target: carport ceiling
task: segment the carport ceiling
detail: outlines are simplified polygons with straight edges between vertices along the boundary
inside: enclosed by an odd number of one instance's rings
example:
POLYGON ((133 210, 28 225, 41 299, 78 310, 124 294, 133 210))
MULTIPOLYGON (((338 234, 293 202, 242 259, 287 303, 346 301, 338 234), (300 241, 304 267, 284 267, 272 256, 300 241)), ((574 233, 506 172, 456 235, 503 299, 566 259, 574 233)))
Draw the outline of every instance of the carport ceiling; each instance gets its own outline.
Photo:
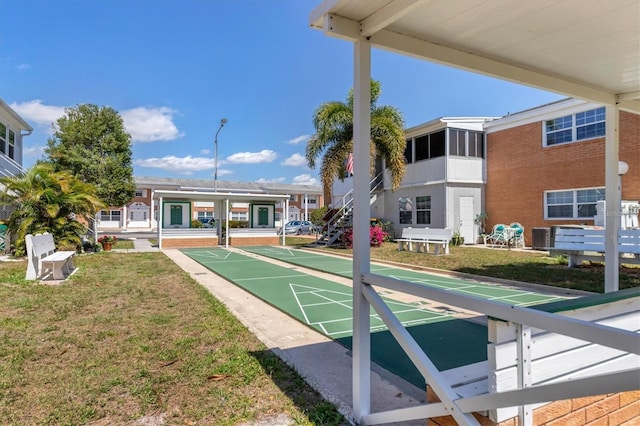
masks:
POLYGON ((571 96, 610 105, 618 102, 621 108, 640 113, 640 0, 407 0, 325 0, 310 14, 310 24, 333 36, 354 40, 367 36, 375 47, 571 96))

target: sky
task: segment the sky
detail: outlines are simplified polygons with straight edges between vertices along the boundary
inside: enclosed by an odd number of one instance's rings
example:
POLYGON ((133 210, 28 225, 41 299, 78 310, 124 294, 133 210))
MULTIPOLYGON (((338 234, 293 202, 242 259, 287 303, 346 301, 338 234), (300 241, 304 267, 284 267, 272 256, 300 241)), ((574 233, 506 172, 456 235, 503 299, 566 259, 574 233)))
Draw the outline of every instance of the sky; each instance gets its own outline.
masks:
MULTIPOLYGON (((23 167, 27 168, 41 158, 56 120, 65 114, 65 109, 87 103, 114 108, 122 117, 127 131, 132 137, 134 176, 212 179, 215 171, 214 142, 222 118, 229 120, 218 133, 218 180, 315 185, 320 183, 318 169, 308 169, 304 156, 306 143, 314 131, 312 116, 317 107, 327 101, 344 101, 353 83, 353 43, 327 36, 309 26, 309 15, 321 0, 0 0, 0 12, 5 18, 0 28, 0 97, 35 129, 31 135, 24 137, 23 167)), ((445 116, 501 116, 555 101, 563 96, 375 49, 372 53, 372 78, 380 81, 383 89, 378 104, 399 107, 408 128, 445 116)))

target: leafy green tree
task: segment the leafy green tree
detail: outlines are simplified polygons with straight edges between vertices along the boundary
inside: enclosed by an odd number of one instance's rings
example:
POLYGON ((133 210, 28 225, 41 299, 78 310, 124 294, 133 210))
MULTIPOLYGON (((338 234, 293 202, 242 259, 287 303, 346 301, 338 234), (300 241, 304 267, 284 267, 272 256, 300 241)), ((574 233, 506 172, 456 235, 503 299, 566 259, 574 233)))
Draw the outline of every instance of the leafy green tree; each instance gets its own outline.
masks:
POLYGON ((329 209, 325 206, 323 206, 311 212, 310 217, 310 221, 315 225, 322 225, 323 223, 323 219, 329 209))
POLYGON ((95 185, 98 197, 108 206, 121 206, 130 202, 135 194, 135 184, 133 177, 131 137, 125 130, 122 118, 113 108, 96 106, 91 104, 84 104, 73 108, 67 108, 64 116, 57 120, 53 137, 48 140, 48 146, 45 150, 49 160, 54 166, 55 170, 67 170, 83 181, 95 185))
MULTIPOLYGON (((353 109, 354 97, 352 88, 348 94, 346 102, 332 101, 321 104, 315 111, 313 117, 315 133, 309 140, 306 146, 306 155, 307 165, 314 170, 318 159, 322 157, 320 173, 326 204, 331 201, 331 185, 336 178, 343 179, 346 174, 345 163, 348 157, 349 153, 353 152, 353 109)), ((381 84, 377 81, 371 80, 371 140, 370 149, 371 159, 370 164, 373 172, 376 156, 382 156, 391 175, 393 191, 399 187, 405 172, 405 160, 404 153, 406 145, 404 134, 404 121, 400 112, 397 108, 390 106, 378 106, 377 102, 381 92, 381 84)))
POLYGON ((82 217, 91 215, 104 206, 97 196, 94 185, 83 182, 67 171, 56 172, 51 164, 45 163, 38 163, 23 174, 17 176, 0 178, 0 183, 5 187, 0 195, 0 202, 10 205, 14 208, 9 218, 8 227, 15 236, 15 242, 16 254, 21 255, 25 254, 25 238, 27 234, 48 232, 54 235, 54 239, 59 247, 77 247, 81 242, 81 237, 85 232, 85 226, 79 221, 82 217))

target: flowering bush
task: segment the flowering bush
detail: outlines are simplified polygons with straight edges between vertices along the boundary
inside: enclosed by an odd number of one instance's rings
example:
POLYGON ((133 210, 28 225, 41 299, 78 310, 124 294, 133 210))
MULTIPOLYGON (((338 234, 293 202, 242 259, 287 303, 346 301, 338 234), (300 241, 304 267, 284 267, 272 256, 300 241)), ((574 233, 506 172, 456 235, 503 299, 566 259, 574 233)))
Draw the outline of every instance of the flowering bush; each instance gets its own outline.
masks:
MULTIPOLYGON (((370 247, 380 247, 388 234, 379 226, 370 226, 370 247)), ((347 248, 353 248, 353 228, 348 228, 342 233, 341 239, 347 248)))
POLYGON ((116 236, 112 236, 104 235, 98 239, 98 242, 102 244, 109 243, 115 245, 117 241, 117 237, 116 236))

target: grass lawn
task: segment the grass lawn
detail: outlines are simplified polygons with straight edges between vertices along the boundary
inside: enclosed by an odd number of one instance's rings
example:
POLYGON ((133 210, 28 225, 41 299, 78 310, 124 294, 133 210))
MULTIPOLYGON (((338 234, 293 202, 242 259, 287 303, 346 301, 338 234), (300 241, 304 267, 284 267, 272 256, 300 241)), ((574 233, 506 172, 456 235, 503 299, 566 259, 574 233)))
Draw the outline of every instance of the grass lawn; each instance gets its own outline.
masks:
POLYGON ((78 272, 65 284, 54 286, 24 282, 26 262, 0 262, 0 424, 54 424, 81 425, 133 424, 135 420, 145 420, 147 425, 162 420, 167 424, 231 425, 279 415, 289 416, 298 424, 343 424, 342 417, 292 370, 270 351, 212 296, 160 252, 130 254, 101 252, 77 257, 78 272))
MULTIPOLYGON (((458 246, 450 247, 450 255, 437 256, 429 254, 398 251, 396 243, 386 242, 380 247, 371 249, 371 259, 396 262, 418 267, 431 268, 472 274, 489 277, 526 282, 593 292, 604 292, 604 264, 589 264, 576 268, 568 268, 566 259, 559 257, 551 258, 543 252, 480 248, 471 246, 458 246)), ((621 267, 619 283, 620 289, 640 286, 640 267, 621 267)), ((287 245, 300 246, 310 243, 309 239, 298 237, 287 237, 287 245)), ((334 254, 351 255, 353 250, 336 248, 321 248, 334 254)))

